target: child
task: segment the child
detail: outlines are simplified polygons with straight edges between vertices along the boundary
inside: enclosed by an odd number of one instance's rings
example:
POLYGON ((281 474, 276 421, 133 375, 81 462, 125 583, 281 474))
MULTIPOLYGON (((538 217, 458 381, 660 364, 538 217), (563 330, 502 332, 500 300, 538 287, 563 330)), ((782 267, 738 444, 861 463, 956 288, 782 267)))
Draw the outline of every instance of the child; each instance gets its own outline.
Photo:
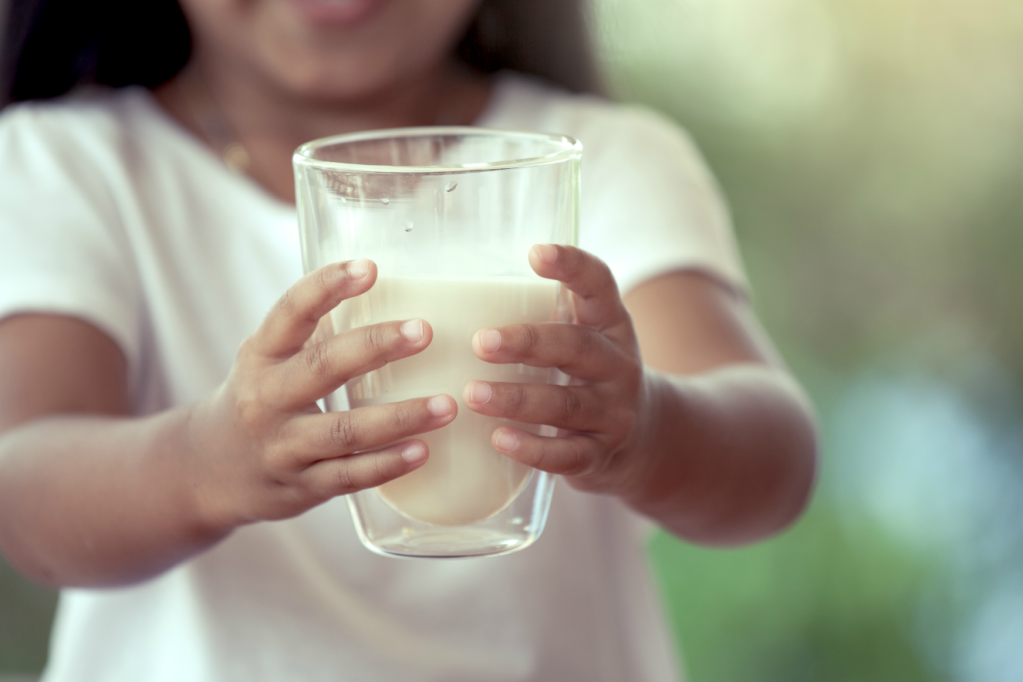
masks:
MULTIPOLYGON (((116 27, 83 14, 81 31, 96 30, 88 49, 65 59, 99 82, 148 84, 8 107, 0 121, 0 546, 11 563, 35 581, 63 588, 45 680, 670 680, 678 677, 642 553, 647 518, 688 541, 724 546, 757 540, 791 524, 809 497, 816 458, 811 411, 751 315, 724 208, 694 149, 675 127, 643 109, 619 106, 514 72, 482 73, 507 64, 558 75, 557 65, 586 64, 570 53, 544 60, 543 30, 557 48, 579 35, 581 13, 562 3, 476 3, 466 0, 181 0, 181 9, 153 3, 151 24, 116 27), (462 396, 437 396, 322 415, 314 401, 366 370, 419 352, 431 342, 430 320, 399 320, 313 344, 308 340, 321 314, 372 286, 378 272, 368 260, 340 263, 301 278, 289 155, 302 141, 347 131, 441 123, 563 132, 584 142, 581 249, 538 245, 527 254, 534 271, 571 289, 578 323, 477 331, 471 350, 484 360, 560 367, 575 379, 569 387, 471 383, 462 396), (396 561, 362 549, 339 496, 408 474, 430 456, 417 435, 449 424, 461 409, 560 427, 565 435, 545 439, 505 426, 492 435, 497 451, 562 476, 543 538, 524 552, 485 561, 396 561), (552 7, 575 19, 554 30, 542 14, 552 7)), ((60 93, 76 80, 44 72, 65 43, 46 42, 46 27, 76 25, 57 2, 36 12, 36 29, 22 32, 25 17, 14 17, 7 80, 19 100, 60 93)))

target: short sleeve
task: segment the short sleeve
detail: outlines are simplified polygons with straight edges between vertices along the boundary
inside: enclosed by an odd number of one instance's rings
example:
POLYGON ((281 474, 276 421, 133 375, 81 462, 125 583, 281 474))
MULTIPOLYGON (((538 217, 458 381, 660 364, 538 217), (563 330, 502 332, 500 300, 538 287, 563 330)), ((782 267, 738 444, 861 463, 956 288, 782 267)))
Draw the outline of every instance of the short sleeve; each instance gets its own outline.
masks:
POLYGON ((609 264, 623 293, 649 279, 678 269, 700 269, 738 291, 746 291, 746 279, 732 231, 729 215, 720 192, 697 149, 682 129, 658 114, 639 107, 603 104, 602 111, 592 112, 580 126, 580 137, 584 147, 582 169, 581 247, 599 255, 609 264))
POLYGON ((0 115, 0 319, 19 313, 47 313, 74 316, 94 325, 110 336, 121 348, 134 368, 138 360, 139 298, 136 275, 112 186, 117 177, 117 125, 111 114, 90 103, 50 103, 11 106, 0 115))

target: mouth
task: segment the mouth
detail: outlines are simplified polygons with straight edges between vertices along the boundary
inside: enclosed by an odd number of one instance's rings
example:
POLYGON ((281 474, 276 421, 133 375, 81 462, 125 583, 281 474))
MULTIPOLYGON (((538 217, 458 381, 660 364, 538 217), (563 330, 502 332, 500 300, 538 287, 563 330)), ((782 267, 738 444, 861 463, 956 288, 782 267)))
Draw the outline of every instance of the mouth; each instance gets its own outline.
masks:
POLYGON ((290 4, 294 7, 311 23, 338 26, 350 26, 358 23, 365 19, 375 12, 387 0, 289 0, 290 4))

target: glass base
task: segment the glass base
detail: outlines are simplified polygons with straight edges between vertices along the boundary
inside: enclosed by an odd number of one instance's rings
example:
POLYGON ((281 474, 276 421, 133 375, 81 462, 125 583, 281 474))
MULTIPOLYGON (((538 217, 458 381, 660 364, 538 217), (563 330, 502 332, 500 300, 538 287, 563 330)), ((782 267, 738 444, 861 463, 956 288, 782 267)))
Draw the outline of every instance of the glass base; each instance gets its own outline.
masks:
POLYGON ((416 558, 461 558, 495 556, 511 553, 527 547, 535 541, 536 535, 523 536, 485 528, 438 528, 434 530, 418 530, 413 533, 410 528, 405 532, 377 539, 372 542, 364 541, 365 545, 374 552, 386 556, 416 558))
POLYGON ((373 552, 385 556, 409 558, 460 558, 497 556, 511 553, 528 547, 536 541, 543 531, 553 490, 554 478, 546 472, 533 471, 519 495, 505 508, 485 520, 465 526, 448 526, 426 523, 404 516, 391 507, 373 488, 348 495, 347 499, 357 533, 362 543, 373 552))

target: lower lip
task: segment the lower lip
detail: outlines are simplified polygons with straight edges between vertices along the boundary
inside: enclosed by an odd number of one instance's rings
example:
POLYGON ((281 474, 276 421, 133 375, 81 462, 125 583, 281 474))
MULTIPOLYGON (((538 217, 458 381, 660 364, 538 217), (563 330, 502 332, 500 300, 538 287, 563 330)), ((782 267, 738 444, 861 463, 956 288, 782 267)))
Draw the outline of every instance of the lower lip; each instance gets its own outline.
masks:
POLYGON ((341 26, 353 25, 365 19, 387 0, 290 0, 290 4, 296 8, 305 18, 314 23, 341 26))

